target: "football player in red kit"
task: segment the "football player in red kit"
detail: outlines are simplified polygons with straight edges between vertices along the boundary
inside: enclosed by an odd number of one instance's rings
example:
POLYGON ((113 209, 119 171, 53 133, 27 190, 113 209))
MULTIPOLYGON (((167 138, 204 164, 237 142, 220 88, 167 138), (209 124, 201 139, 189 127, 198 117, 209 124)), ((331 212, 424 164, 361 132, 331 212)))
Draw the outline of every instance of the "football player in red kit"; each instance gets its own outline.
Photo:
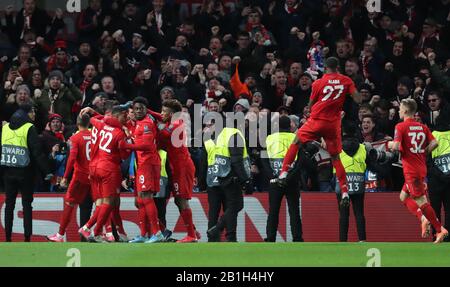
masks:
MULTIPOLYGON (((121 181, 122 177, 120 168, 121 160, 127 158, 130 154, 122 147, 125 143, 126 137, 122 127, 126 120, 128 106, 121 106, 114 106, 110 116, 105 116, 103 120, 95 118, 91 118, 91 123, 97 132, 92 132, 92 147, 91 154, 95 162, 95 166, 91 166, 90 174, 92 187, 97 190, 101 194, 102 204, 99 208, 97 219, 97 223, 94 230, 94 237, 89 240, 96 242, 101 242, 105 241, 102 235, 103 228, 109 218, 110 214, 114 207, 113 206, 120 194, 121 181)), ((80 114, 95 112, 91 109, 86 107, 80 114)), ((79 232, 86 237, 83 232, 79 232)))
POLYGON ((172 173, 172 180, 174 197, 181 216, 187 229, 187 236, 177 242, 181 243, 196 242, 200 239, 200 233, 196 231, 192 217, 192 211, 189 205, 189 200, 191 199, 194 185, 195 168, 188 149, 186 145, 186 139, 185 126, 183 120, 179 118, 175 118, 174 114, 180 114, 182 110, 182 105, 176 100, 165 100, 162 105, 162 110, 161 114, 150 111, 148 112, 164 124, 159 129, 158 144, 162 149, 166 150, 172 173))
POLYGON ((140 216, 144 215, 145 209, 145 218, 140 218, 141 240, 145 237, 147 230, 145 222, 149 222, 151 227, 151 234, 149 239, 144 242, 149 243, 164 242, 164 237, 160 229, 158 217, 157 208, 153 199, 154 194, 158 193, 160 189, 160 182, 161 162, 157 147, 157 129, 155 121, 151 115, 147 115, 147 109, 148 101, 142 97, 138 97, 133 100, 133 110, 136 121, 136 125, 133 134, 134 143, 125 143, 123 147, 130 150, 136 151, 137 169, 135 179, 135 189, 137 193, 136 202, 138 206, 140 216))
POLYGON ((392 150, 400 151, 402 160, 405 183, 400 194, 400 199, 412 214, 418 217, 422 227, 422 237, 426 238, 430 235, 429 224, 430 222, 437 232, 435 243, 440 243, 448 236, 448 232, 441 224, 438 220, 434 210, 428 202, 426 197, 427 191, 427 186, 425 180, 427 174, 426 159, 426 155, 431 152, 439 145, 427 126, 417 122, 413 119, 417 109, 417 104, 414 99, 403 99, 400 104, 399 115, 403 122, 396 125, 394 139, 389 145, 392 150))
POLYGON ((321 79, 316 80, 313 84, 309 103, 309 107, 311 112, 308 119, 299 130, 284 159, 279 178, 279 182, 285 182, 290 167, 297 155, 300 146, 316 140, 322 138, 325 143, 326 148, 332 159, 332 164, 336 170, 336 174, 342 194, 341 205, 348 206, 349 202, 347 180, 344 168, 340 160, 339 155, 342 150, 341 133, 341 114, 347 94, 350 94, 355 102, 360 103, 361 98, 355 87, 353 81, 348 77, 338 73, 339 60, 334 57, 330 57, 325 60, 326 72, 321 79))
POLYGON ((91 133, 89 129, 90 121, 89 115, 85 114, 78 116, 77 120, 78 132, 71 137, 68 142, 70 147, 70 152, 66 167, 65 173, 60 183, 61 187, 67 187, 67 181, 73 170, 73 175, 64 200, 64 207, 60 222, 59 232, 53 235, 45 237, 50 241, 55 242, 64 242, 64 236, 72 215, 74 208, 84 200, 86 196, 90 196, 89 171, 90 148, 91 142, 91 133))

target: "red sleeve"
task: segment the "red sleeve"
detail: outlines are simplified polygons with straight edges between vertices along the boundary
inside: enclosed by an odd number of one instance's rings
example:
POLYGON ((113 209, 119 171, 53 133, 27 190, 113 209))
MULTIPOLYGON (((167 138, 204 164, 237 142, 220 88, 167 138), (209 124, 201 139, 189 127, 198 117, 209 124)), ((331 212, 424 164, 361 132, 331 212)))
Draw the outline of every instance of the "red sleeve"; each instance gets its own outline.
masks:
POLYGON ((149 109, 147 109, 147 114, 149 114, 154 117, 157 121, 162 121, 162 115, 159 113, 153 111, 149 109))
POLYGON ((146 139, 141 143, 140 144, 132 143, 131 144, 126 142, 123 144, 121 148, 126 149, 128 149, 136 151, 152 151, 151 144, 150 144, 153 140, 150 141, 146 139))
POLYGON ((319 82, 317 81, 315 82, 313 82, 312 87, 311 93, 310 100, 315 101, 319 100, 318 99, 318 95, 317 91, 319 90, 318 88, 319 82))
POLYGON ((74 168, 74 165, 76 161, 78 154, 78 143, 72 139, 70 142, 71 142, 70 147, 70 152, 69 157, 67 161, 65 172, 63 177, 67 179, 70 175, 72 172, 74 168))
POLYGON ((119 134, 118 145, 120 156, 121 159, 124 160, 128 158, 130 156, 131 152, 125 148, 126 140, 126 136, 124 132, 122 132, 119 134))
POLYGON ((92 126, 96 127, 97 129, 101 129, 102 127, 103 121, 102 123, 103 116, 101 115, 97 115, 95 116, 90 118, 90 122, 92 126))

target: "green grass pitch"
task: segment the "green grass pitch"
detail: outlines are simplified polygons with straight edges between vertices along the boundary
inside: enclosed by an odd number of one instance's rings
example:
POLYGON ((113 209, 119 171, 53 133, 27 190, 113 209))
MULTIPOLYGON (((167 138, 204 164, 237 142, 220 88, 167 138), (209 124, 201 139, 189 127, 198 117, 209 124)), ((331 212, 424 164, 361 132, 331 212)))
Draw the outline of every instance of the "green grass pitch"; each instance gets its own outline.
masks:
POLYGON ((208 243, 186 244, 169 243, 155 244, 133 244, 119 243, 107 244, 79 243, 0 243, 0 266, 28 266, 51 267, 64 267, 74 258, 73 247, 79 250, 79 262, 81 267, 100 266, 141 266, 178 267, 295 267, 306 266, 317 267, 343 266, 365 267, 368 261, 374 258, 374 253, 368 249, 377 248, 379 252, 381 266, 450 266, 450 245, 446 243, 437 245, 430 243, 274 243, 208 243))

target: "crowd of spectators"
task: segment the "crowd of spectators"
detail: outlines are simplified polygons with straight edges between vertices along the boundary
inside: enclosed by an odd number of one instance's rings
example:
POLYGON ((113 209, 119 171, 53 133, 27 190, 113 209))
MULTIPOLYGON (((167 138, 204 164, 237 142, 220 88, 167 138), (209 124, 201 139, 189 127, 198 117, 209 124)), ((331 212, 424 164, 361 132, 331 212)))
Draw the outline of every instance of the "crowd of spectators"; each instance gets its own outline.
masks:
MULTIPOLYGON (((363 103, 358 106, 350 100, 346 103, 344 120, 354 121, 359 127, 360 142, 372 143, 375 148, 382 150, 393 135, 395 124, 399 121, 397 112, 401 99, 415 98, 420 108, 415 118, 433 129, 437 118, 449 113, 447 103, 450 97, 450 0, 382 0, 382 12, 368 13, 365 0, 236 0, 232 10, 221 0, 204 0, 200 8, 188 17, 180 17, 178 1, 150 0, 88 0, 88 6, 76 16, 76 40, 70 39, 62 32, 66 24, 62 10, 46 11, 38 7, 35 0, 24 0, 22 9, 17 11, 9 5, 2 12, 0 42, 0 120, 7 121, 20 104, 32 102, 37 111, 35 125, 40 131, 43 151, 53 163, 55 176, 60 174, 64 164, 65 142, 74 131, 75 119, 81 108, 89 106, 101 113, 112 103, 124 103, 138 96, 148 98, 151 110, 160 111, 162 100, 174 98, 179 100, 192 117, 200 116, 208 111, 223 112, 235 111, 252 112, 246 121, 254 121, 265 114, 272 118, 284 113, 291 117, 293 131, 303 124, 309 113, 307 108, 312 82, 322 75, 324 58, 334 56, 340 60, 340 72, 352 78, 363 97, 363 103), (203 105, 200 115, 194 115, 194 104, 203 105)), ((314 155, 314 167, 304 170, 303 190, 331 191, 331 161, 324 150, 314 155)), ((368 191, 399 189, 401 169, 389 162, 386 167, 367 173, 368 191)), ((265 191, 271 174, 261 165, 260 155, 265 145, 259 142, 257 147, 250 147, 255 190, 265 191)), ((197 148, 191 147, 195 163, 199 157, 197 148)), ((45 191, 57 185, 57 177, 45 191)), ((248 129, 247 136, 258 131, 248 129)))

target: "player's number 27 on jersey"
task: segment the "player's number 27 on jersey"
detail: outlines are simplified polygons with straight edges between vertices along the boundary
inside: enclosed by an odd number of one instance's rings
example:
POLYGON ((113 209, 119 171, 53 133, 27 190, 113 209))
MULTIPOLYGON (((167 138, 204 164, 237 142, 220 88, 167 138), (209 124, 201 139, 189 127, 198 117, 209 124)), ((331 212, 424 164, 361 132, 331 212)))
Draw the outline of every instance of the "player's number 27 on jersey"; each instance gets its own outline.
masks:
POLYGON ((322 99, 322 101, 325 101, 329 99, 333 95, 336 90, 337 92, 337 94, 331 99, 333 100, 337 99, 341 96, 344 89, 344 85, 337 85, 333 86, 329 85, 324 87, 323 91, 322 91, 325 95, 322 99))
POLYGON ((407 134, 411 139, 411 143, 412 147, 410 149, 411 152, 416 154, 419 153, 423 153, 426 151, 422 148, 424 144, 425 143, 426 137, 425 133, 421 132, 415 133, 417 132, 411 132, 407 134))

